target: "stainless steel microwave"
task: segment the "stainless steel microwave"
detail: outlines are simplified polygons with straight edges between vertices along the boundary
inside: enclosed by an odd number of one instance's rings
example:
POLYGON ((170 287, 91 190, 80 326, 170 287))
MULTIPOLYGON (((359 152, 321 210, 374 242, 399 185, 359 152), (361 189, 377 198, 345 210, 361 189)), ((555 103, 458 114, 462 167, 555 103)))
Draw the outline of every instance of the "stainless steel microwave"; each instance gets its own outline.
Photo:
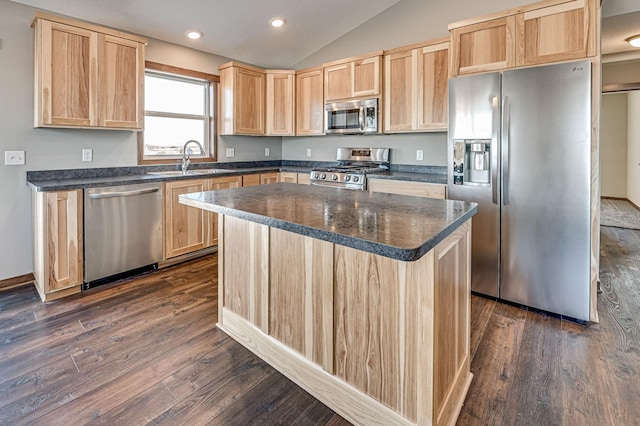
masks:
POLYGON ((373 134, 379 132, 378 98, 372 98, 374 99, 358 100, 340 103, 329 103, 325 104, 325 134, 373 134))

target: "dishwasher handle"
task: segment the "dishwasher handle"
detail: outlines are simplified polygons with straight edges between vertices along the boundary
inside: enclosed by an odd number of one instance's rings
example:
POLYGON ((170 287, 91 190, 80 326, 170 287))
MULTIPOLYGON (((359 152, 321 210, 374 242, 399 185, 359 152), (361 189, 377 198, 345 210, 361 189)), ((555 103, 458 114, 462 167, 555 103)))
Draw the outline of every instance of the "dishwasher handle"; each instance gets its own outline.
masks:
POLYGON ((122 191, 108 192, 93 194, 89 194, 89 199, 99 199, 121 197, 125 197, 146 194, 155 193, 160 191, 160 188, 151 188, 149 189, 143 189, 127 191, 122 191))

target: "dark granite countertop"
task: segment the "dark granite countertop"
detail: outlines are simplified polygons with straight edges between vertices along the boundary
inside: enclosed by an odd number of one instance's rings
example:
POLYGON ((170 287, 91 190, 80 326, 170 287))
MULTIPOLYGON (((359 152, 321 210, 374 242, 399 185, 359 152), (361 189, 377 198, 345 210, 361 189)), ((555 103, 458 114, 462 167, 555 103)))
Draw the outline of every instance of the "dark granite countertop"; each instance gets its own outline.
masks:
MULTIPOLYGON (((334 162, 276 161, 268 162, 220 163, 195 163, 189 170, 218 168, 226 171, 207 174, 175 175, 170 176, 164 175, 150 174, 158 171, 177 170, 177 168, 169 166, 140 166, 107 168, 59 170, 27 171, 27 184, 32 188, 38 191, 58 191, 99 187, 169 181, 187 179, 210 178, 281 171, 285 172, 308 173, 315 167, 324 167, 335 164, 334 162)), ((442 168, 427 166, 398 166, 392 165, 391 171, 368 175, 373 179, 391 179, 422 182, 439 183, 447 184, 446 173, 441 173, 442 168)))
POLYGON ((477 212, 477 204, 468 202, 425 198, 380 193, 376 193, 283 183, 180 195, 180 202, 189 205, 304 235, 402 261, 416 261, 477 212))

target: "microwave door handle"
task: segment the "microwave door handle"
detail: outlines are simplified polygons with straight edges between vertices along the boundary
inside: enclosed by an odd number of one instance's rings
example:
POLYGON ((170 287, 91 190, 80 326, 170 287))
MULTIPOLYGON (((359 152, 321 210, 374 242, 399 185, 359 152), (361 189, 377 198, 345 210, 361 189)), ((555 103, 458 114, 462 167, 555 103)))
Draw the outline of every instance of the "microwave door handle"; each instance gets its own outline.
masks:
POLYGON ((363 132, 365 128, 365 124, 364 113, 365 109, 362 105, 359 109, 359 117, 360 131, 363 132))

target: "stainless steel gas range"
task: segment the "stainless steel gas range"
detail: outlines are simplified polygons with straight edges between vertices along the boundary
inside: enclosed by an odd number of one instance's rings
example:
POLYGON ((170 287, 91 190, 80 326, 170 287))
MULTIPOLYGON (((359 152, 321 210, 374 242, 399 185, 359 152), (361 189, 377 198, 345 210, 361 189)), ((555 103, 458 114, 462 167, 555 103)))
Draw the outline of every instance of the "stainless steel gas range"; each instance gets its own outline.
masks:
POLYGON ((367 189, 367 175, 373 173, 379 173, 389 170, 389 157, 390 149, 386 148, 338 148, 337 157, 338 165, 325 168, 318 168, 313 170, 310 175, 310 183, 313 185, 359 190, 363 191, 367 189))

